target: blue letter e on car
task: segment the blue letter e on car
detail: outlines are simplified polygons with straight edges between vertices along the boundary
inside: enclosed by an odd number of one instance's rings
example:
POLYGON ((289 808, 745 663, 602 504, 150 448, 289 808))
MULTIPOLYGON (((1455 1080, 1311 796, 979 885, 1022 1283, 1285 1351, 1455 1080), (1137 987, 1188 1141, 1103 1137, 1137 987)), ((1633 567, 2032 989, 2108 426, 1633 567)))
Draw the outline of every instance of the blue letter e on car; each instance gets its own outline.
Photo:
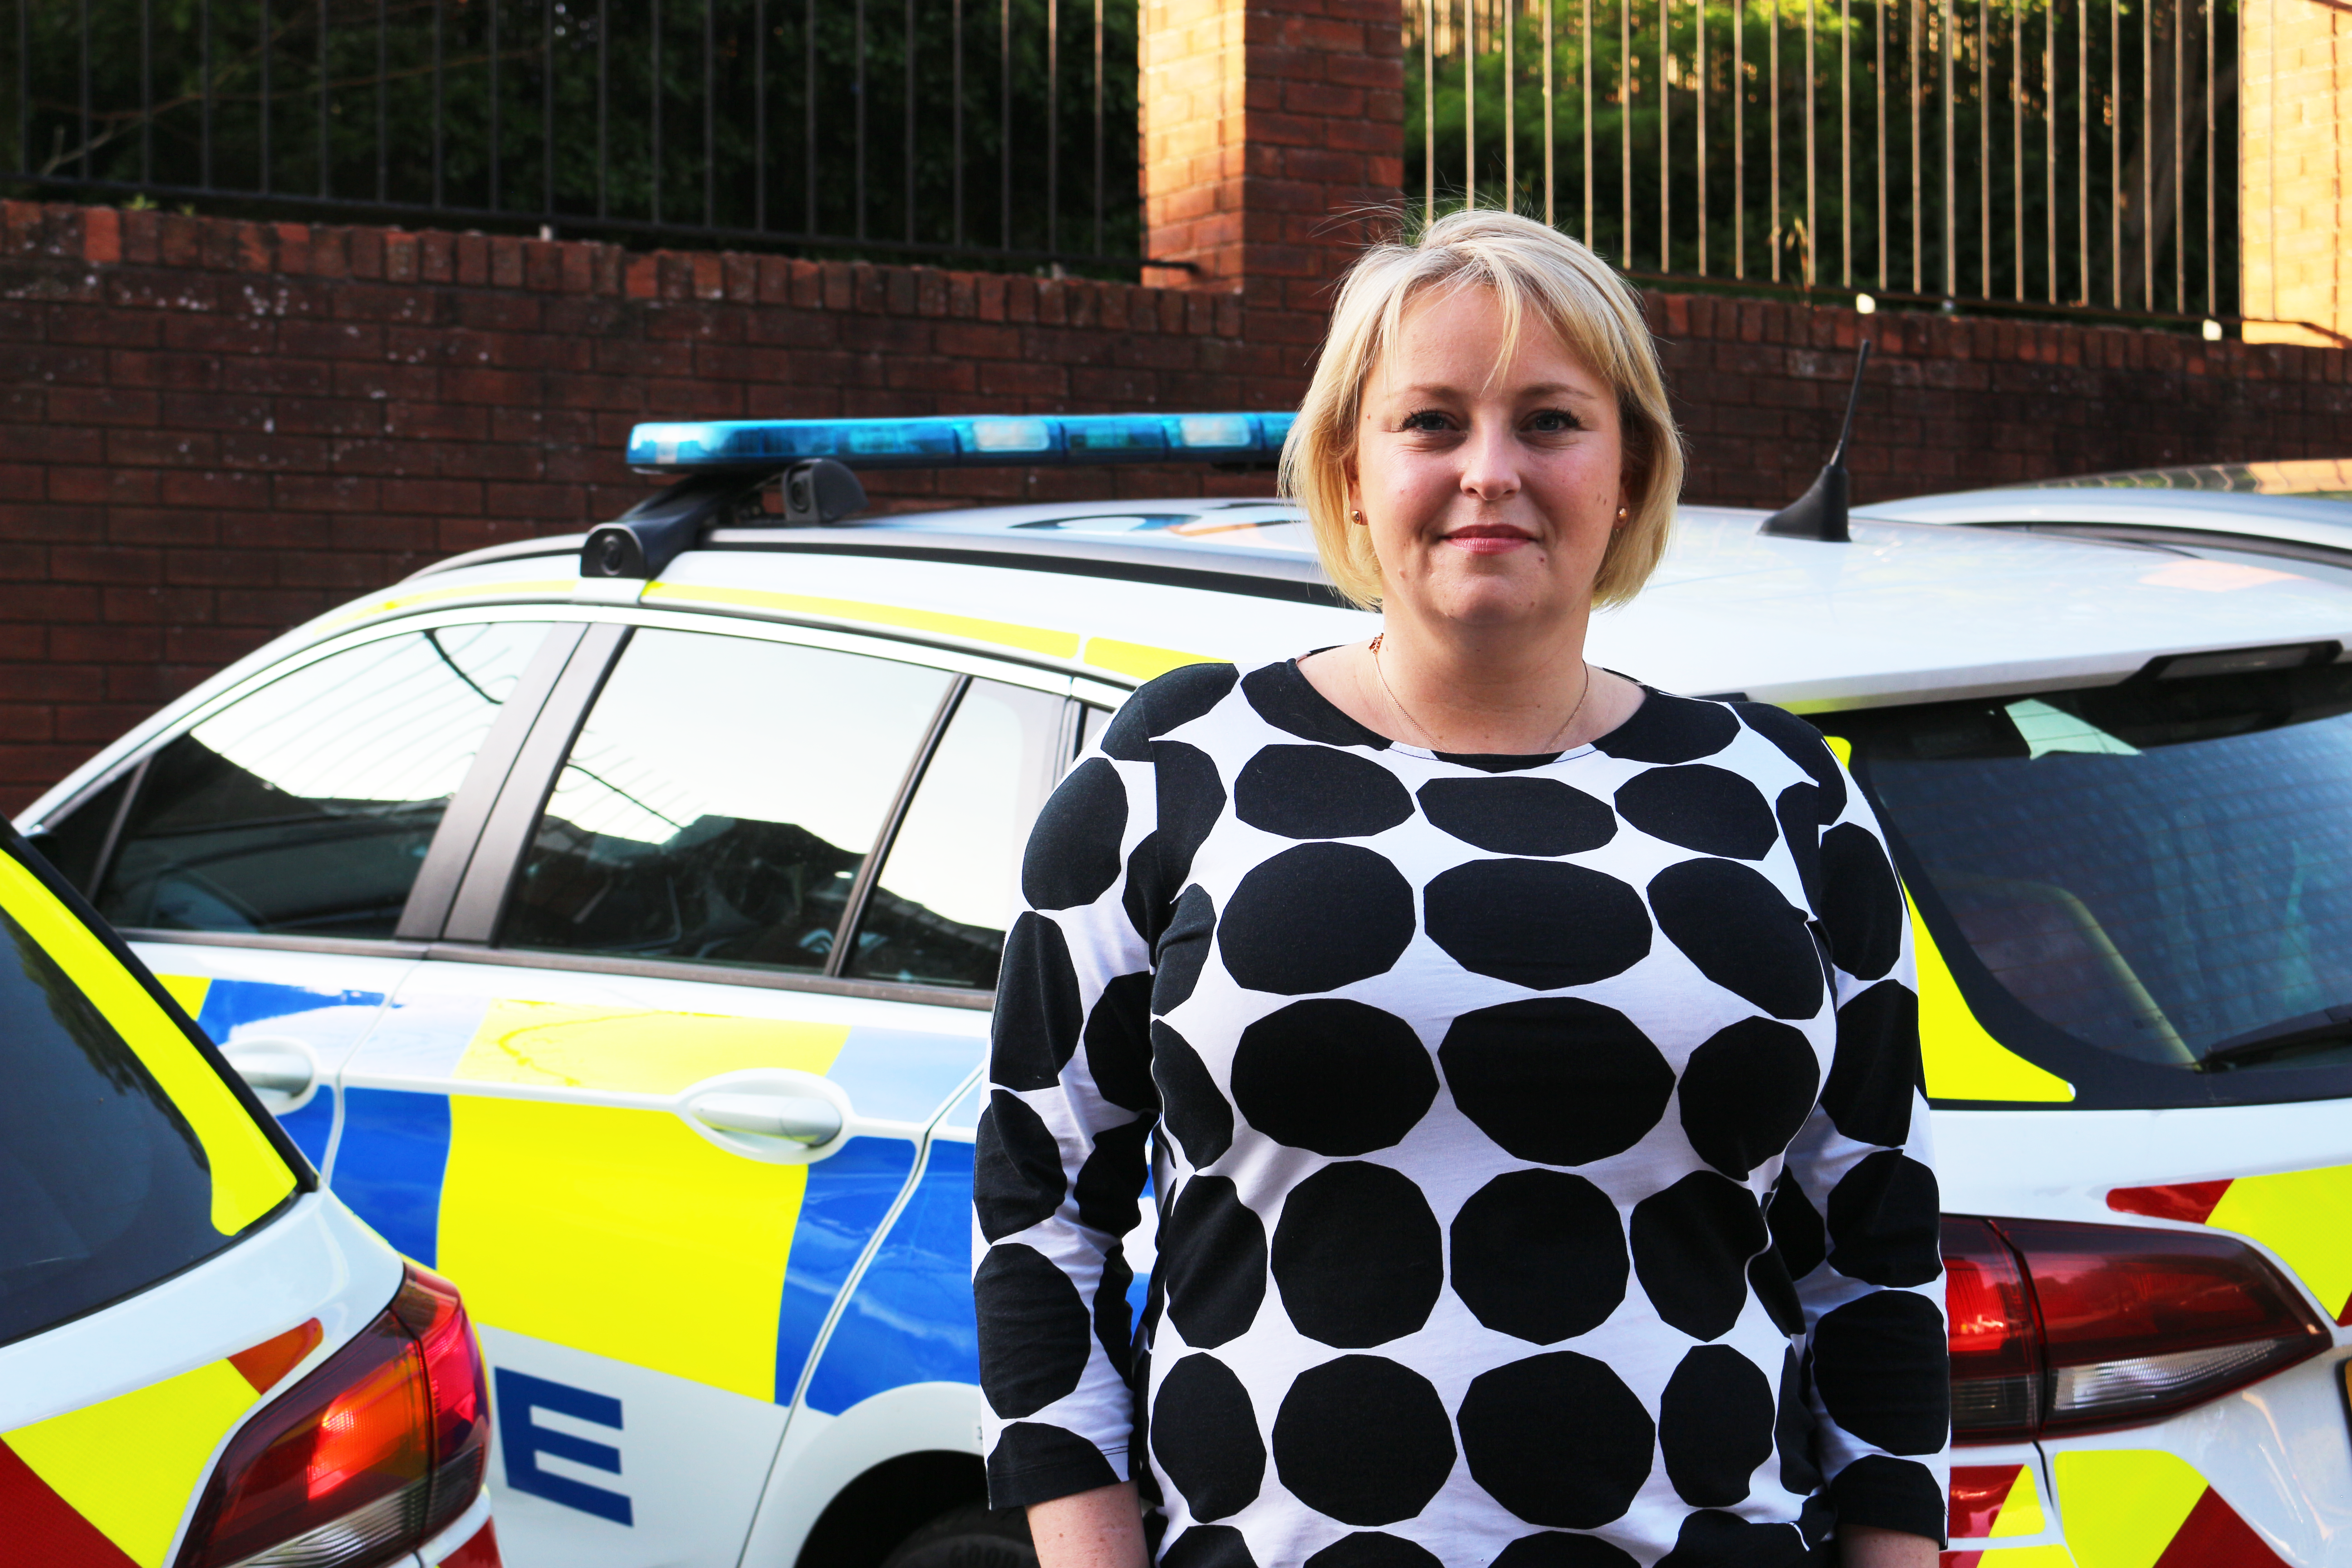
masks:
POLYGON ((544 1455, 617 1476, 622 1468, 618 1448, 535 1424, 534 1413, 544 1411, 620 1431, 623 1422, 620 1400, 501 1367, 495 1369, 498 1422, 507 1484, 512 1490, 531 1495, 625 1526, 634 1525, 629 1497, 541 1468, 539 1459, 544 1455))

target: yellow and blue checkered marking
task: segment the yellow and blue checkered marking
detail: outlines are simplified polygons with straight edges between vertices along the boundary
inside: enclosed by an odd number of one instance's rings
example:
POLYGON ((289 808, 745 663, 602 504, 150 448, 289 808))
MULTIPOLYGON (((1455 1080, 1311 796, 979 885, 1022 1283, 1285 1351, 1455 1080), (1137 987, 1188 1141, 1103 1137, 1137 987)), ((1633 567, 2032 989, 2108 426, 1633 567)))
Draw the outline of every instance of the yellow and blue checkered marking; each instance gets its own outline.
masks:
MULTIPOLYGON (((332 990, 268 982, 163 974, 160 979, 212 1040, 226 1046, 240 1031, 299 1036, 330 1060, 358 1043, 385 1001, 383 994, 359 990, 332 990)), ((331 1086, 324 1086, 307 1104, 278 1120, 315 1167, 326 1168, 334 1125, 336 1100, 331 1086)))
POLYGON ((434 1089, 354 1087, 345 1092, 345 1125, 330 1178, 336 1192, 402 1251, 453 1278, 479 1321, 761 1399, 789 1402, 835 1301, 913 1172, 915 1139, 862 1135, 813 1165, 766 1164, 719 1149, 666 1110, 465 1091, 468 1081, 669 1094, 725 1070, 773 1066, 829 1074, 864 1117, 921 1125, 971 1072, 983 1047, 973 1038, 575 1004, 441 997, 393 1006, 367 1048, 370 1072, 434 1081, 434 1089))

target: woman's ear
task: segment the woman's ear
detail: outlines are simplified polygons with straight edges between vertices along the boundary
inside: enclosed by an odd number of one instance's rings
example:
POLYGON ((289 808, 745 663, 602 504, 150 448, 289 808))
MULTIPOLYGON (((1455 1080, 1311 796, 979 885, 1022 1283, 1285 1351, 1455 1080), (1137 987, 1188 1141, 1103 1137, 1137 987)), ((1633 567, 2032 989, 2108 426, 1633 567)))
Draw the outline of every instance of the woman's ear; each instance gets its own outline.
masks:
POLYGON ((1620 527, 1630 519, 1631 511, 1646 494, 1650 457, 1645 426, 1620 405, 1621 475, 1618 505, 1626 510, 1626 518, 1619 522, 1620 527))

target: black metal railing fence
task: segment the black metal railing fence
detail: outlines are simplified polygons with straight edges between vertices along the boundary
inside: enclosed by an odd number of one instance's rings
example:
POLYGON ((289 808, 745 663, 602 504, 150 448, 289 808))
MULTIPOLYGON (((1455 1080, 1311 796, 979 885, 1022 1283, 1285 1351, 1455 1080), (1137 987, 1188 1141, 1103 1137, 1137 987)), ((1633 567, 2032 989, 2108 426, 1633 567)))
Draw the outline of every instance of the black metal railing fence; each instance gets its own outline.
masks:
POLYGON ((17 0, 0 68, 0 186, 28 194, 261 212, 507 227, 539 226, 614 238, 764 245, 817 254, 926 257, 971 264, 1134 277, 1141 255, 1136 104, 1136 0, 17 0))
POLYGON ((2193 321, 2238 319, 2236 0, 1405 0, 1408 207, 1425 214, 1466 202, 1544 216, 1638 276, 1870 293, 1887 300, 2193 321))

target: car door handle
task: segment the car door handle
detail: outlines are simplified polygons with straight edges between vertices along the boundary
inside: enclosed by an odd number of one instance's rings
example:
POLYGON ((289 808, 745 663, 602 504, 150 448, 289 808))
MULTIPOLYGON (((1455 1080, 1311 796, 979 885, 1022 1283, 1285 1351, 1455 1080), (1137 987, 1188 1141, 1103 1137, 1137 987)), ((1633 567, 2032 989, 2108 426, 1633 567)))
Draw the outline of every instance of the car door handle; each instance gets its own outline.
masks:
POLYGON ((318 1079, 318 1067, 315 1055, 305 1042, 288 1037, 250 1037, 229 1042, 221 1048, 227 1064, 254 1089, 265 1108, 275 1113, 285 1111, 308 1094, 318 1079))
POLYGON ((840 1135, 845 1122, 841 1110, 830 1101, 817 1098, 760 1093, 714 1092, 699 1096, 688 1106, 688 1113, 704 1125, 719 1131, 782 1138, 813 1147, 831 1142, 840 1135))

